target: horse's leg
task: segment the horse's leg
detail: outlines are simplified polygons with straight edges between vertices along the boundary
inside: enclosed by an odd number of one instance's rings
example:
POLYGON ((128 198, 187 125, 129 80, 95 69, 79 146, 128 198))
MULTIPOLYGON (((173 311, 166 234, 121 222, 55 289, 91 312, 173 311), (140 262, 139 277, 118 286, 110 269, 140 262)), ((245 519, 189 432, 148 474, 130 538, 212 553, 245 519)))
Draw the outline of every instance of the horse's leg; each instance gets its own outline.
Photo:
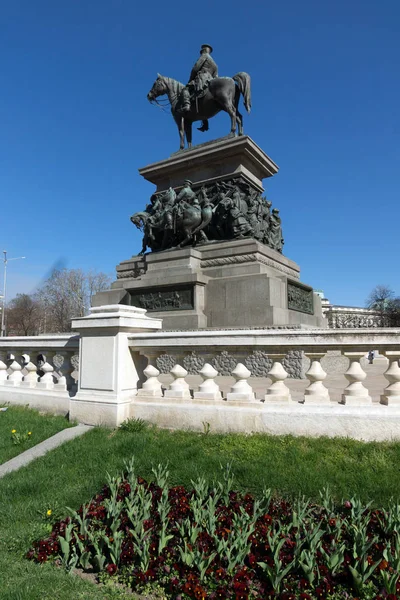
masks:
POLYGON ((230 104, 227 109, 227 111, 229 115, 231 118, 231 131, 230 133, 234 135, 236 134, 236 125, 237 119, 235 107, 231 104, 230 104))
POLYGON ((183 247, 185 246, 191 241, 192 237, 191 231, 191 227, 186 227, 188 228, 183 228, 183 230, 184 238, 182 242, 180 242, 179 247, 183 247))
POLYGON ((175 121, 177 125, 180 138, 180 150, 184 149, 184 118, 179 114, 173 113, 173 116, 175 121))
POLYGON ((238 134, 239 136, 243 135, 243 116, 240 112, 238 108, 240 96, 240 92, 238 88, 236 86, 235 95, 235 101, 236 119, 238 127, 238 134))
POLYGON ((181 150, 184 149, 185 145, 185 122, 183 117, 182 116, 179 128, 180 140, 180 148, 181 150))
POLYGON ((192 121, 186 120, 184 120, 184 126, 186 138, 188 146, 188 148, 191 148, 192 146, 192 121))
POLYGON ((237 109, 236 114, 236 119, 238 127, 238 134, 239 136, 243 135, 243 116, 237 109))

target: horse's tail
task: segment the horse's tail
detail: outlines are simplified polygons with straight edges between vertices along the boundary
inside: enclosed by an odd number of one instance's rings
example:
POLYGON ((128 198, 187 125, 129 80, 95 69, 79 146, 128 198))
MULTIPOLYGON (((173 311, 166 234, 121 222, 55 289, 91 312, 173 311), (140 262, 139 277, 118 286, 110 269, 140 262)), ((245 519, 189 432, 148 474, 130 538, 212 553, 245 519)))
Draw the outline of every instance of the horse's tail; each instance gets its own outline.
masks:
POLYGON ((251 79, 249 74, 245 72, 240 72, 233 76, 233 80, 237 83, 240 93, 243 95, 245 107, 248 113, 250 113, 251 107, 251 79))

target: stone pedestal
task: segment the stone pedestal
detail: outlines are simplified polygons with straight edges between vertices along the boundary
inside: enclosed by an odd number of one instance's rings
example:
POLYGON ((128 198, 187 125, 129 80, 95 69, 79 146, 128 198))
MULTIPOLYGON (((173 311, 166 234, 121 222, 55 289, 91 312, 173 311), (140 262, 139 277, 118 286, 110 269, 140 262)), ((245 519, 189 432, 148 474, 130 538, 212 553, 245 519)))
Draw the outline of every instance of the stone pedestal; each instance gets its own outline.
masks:
POLYGON ((152 317, 163 318, 163 329, 192 329, 242 327, 294 326, 323 327, 325 323, 322 313, 320 297, 310 287, 299 282, 299 268, 297 264, 252 238, 222 242, 215 242, 198 246, 150 254, 125 261, 117 266, 117 279, 109 290, 96 294, 93 299, 93 306, 117 303, 145 308, 152 317))
MULTIPOLYGON (((124 261, 117 266, 117 281, 113 283, 110 290, 97 294, 93 299, 93 307, 108 304, 123 304, 145 308, 153 317, 162 317, 164 329, 192 329, 238 327, 293 326, 320 327, 325 325, 319 296, 310 287, 299 282, 299 269, 298 265, 267 245, 249 237, 238 237, 224 241, 211 241, 205 244, 151 253, 124 261)), ((178 189, 186 178, 191 180, 195 191, 205 188, 210 201, 217 198, 215 191, 226 185, 243 191, 242 200, 248 207, 263 191, 262 180, 278 173, 278 167, 248 136, 228 137, 178 152, 167 159, 144 167, 138 171, 149 181, 155 184, 159 193, 171 187, 178 189)), ((271 241, 262 229, 268 221, 265 213, 248 229, 235 228, 218 230, 218 222, 206 230, 210 240, 221 237, 253 235, 279 249, 279 243, 271 241)), ((245 222, 244 214, 237 208, 245 222)))
POLYGON ((177 152, 167 159, 149 165, 138 170, 144 178, 157 186, 156 192, 164 191, 170 187, 179 187, 187 177, 197 186, 208 184, 218 181, 229 180, 240 178, 259 190, 263 191, 262 179, 275 175, 278 171, 278 167, 270 157, 266 155, 256 143, 248 136, 229 136, 199 145, 192 148, 177 152))

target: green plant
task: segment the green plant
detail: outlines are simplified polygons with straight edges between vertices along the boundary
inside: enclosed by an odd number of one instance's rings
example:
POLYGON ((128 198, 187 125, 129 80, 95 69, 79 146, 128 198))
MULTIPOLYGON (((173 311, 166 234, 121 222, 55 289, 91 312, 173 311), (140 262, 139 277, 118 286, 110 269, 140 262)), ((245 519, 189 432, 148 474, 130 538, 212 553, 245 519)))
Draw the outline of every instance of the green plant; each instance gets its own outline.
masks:
POLYGON ((141 418, 131 418, 126 420, 120 425, 119 430, 124 432, 135 433, 139 433, 145 430, 149 427, 149 423, 141 418))
POLYGON ((206 421, 202 421, 203 429, 203 433, 204 435, 208 435, 210 432, 211 428, 210 423, 206 421))
POLYGON ((13 444, 15 445, 19 445, 29 440, 33 432, 29 431, 28 431, 24 433, 18 433, 16 429, 12 429, 11 432, 11 439, 13 444))

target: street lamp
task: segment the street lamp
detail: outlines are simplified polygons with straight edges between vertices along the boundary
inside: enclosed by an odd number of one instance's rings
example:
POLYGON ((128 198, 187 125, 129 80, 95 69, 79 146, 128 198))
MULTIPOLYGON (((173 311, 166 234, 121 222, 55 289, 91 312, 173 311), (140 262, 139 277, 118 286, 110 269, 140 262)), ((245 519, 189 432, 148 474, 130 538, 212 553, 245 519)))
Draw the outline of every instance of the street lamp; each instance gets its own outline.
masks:
POLYGON ((4 337, 6 332, 5 331, 5 316, 6 296, 6 283, 7 267, 7 263, 12 260, 25 259, 26 257, 24 256, 12 258, 7 258, 7 251, 3 251, 4 256, 3 260, 4 264, 4 269, 3 292, 3 306, 1 324, 1 337, 4 337))

